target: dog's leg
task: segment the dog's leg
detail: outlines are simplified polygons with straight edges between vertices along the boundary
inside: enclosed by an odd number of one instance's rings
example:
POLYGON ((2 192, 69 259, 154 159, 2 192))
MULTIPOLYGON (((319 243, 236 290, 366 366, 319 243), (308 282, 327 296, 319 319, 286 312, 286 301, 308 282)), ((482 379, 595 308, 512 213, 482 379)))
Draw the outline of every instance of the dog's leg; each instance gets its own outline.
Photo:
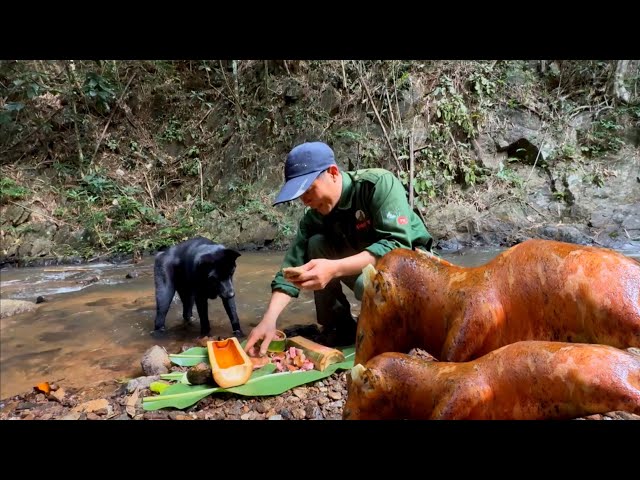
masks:
POLYGON ((194 297, 192 293, 187 289, 178 289, 178 293, 182 302, 183 306, 183 319, 185 323, 190 323, 192 320, 192 316, 194 301, 194 297))
POLYGON ((198 313, 201 327, 200 334, 203 337, 208 336, 210 332, 210 325, 208 317, 208 300, 206 295, 196 294, 195 299, 196 306, 198 313))
POLYGON ((242 330, 240 326, 239 319, 237 315, 236 307, 235 302, 235 297, 227 298, 221 297, 224 307, 230 321, 232 328, 234 336, 239 337, 244 337, 245 335, 242 330))
POLYGON ((156 314, 153 334, 157 335, 165 332, 165 324, 166 316, 172 301, 175 294, 175 286, 172 279, 173 275, 173 267, 170 263, 165 261, 165 253, 156 258, 154 268, 155 272, 154 279, 155 283, 156 305, 156 314))

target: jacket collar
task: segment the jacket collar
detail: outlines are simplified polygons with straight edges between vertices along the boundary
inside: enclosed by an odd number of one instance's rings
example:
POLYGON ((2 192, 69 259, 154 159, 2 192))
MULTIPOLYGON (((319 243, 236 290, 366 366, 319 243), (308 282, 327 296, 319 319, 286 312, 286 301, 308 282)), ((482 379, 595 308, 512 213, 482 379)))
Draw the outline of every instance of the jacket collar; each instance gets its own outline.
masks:
POLYGON ((352 204, 352 200, 354 191, 353 181, 350 175, 346 172, 341 172, 342 178, 342 191, 340 199, 336 207, 341 210, 345 210, 351 208, 352 204))

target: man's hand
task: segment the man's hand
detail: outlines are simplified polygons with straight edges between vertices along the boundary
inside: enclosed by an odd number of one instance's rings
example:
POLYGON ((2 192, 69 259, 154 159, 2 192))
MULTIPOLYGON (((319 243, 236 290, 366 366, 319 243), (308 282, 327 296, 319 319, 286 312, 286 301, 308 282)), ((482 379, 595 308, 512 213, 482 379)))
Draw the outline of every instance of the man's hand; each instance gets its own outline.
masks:
POLYGON ((250 356, 258 356, 262 357, 266 355, 268 347, 271 341, 275 336, 276 332, 275 323, 267 320, 263 319, 250 333, 244 349, 250 356), (258 354, 256 354, 256 349, 254 346, 261 338, 262 340, 258 354))
POLYGON ((314 259, 303 265, 304 271, 298 275, 295 279, 290 280, 296 287, 311 290, 317 290, 325 288, 328 283, 337 275, 337 260, 321 259, 314 259))

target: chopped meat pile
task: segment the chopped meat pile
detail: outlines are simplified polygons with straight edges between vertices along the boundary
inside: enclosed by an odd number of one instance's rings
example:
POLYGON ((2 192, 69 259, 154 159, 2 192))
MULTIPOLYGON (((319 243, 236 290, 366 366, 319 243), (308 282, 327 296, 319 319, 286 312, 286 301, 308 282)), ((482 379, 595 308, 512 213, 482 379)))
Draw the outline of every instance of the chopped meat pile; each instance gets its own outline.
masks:
POLYGON ((269 353, 268 356, 272 363, 276 364, 277 371, 281 372, 286 371, 309 370, 315 369, 312 361, 307 358, 303 350, 295 347, 290 347, 283 352, 279 352, 269 353))

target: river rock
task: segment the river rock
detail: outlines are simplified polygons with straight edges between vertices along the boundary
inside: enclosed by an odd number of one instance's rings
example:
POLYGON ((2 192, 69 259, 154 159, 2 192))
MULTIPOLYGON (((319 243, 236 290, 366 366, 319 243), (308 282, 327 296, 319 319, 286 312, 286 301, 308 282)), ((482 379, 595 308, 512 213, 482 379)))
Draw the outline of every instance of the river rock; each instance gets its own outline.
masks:
POLYGON ((165 349, 157 345, 155 345, 146 351, 141 361, 142 369, 146 376, 158 375, 168 373, 171 365, 171 361, 165 349))

